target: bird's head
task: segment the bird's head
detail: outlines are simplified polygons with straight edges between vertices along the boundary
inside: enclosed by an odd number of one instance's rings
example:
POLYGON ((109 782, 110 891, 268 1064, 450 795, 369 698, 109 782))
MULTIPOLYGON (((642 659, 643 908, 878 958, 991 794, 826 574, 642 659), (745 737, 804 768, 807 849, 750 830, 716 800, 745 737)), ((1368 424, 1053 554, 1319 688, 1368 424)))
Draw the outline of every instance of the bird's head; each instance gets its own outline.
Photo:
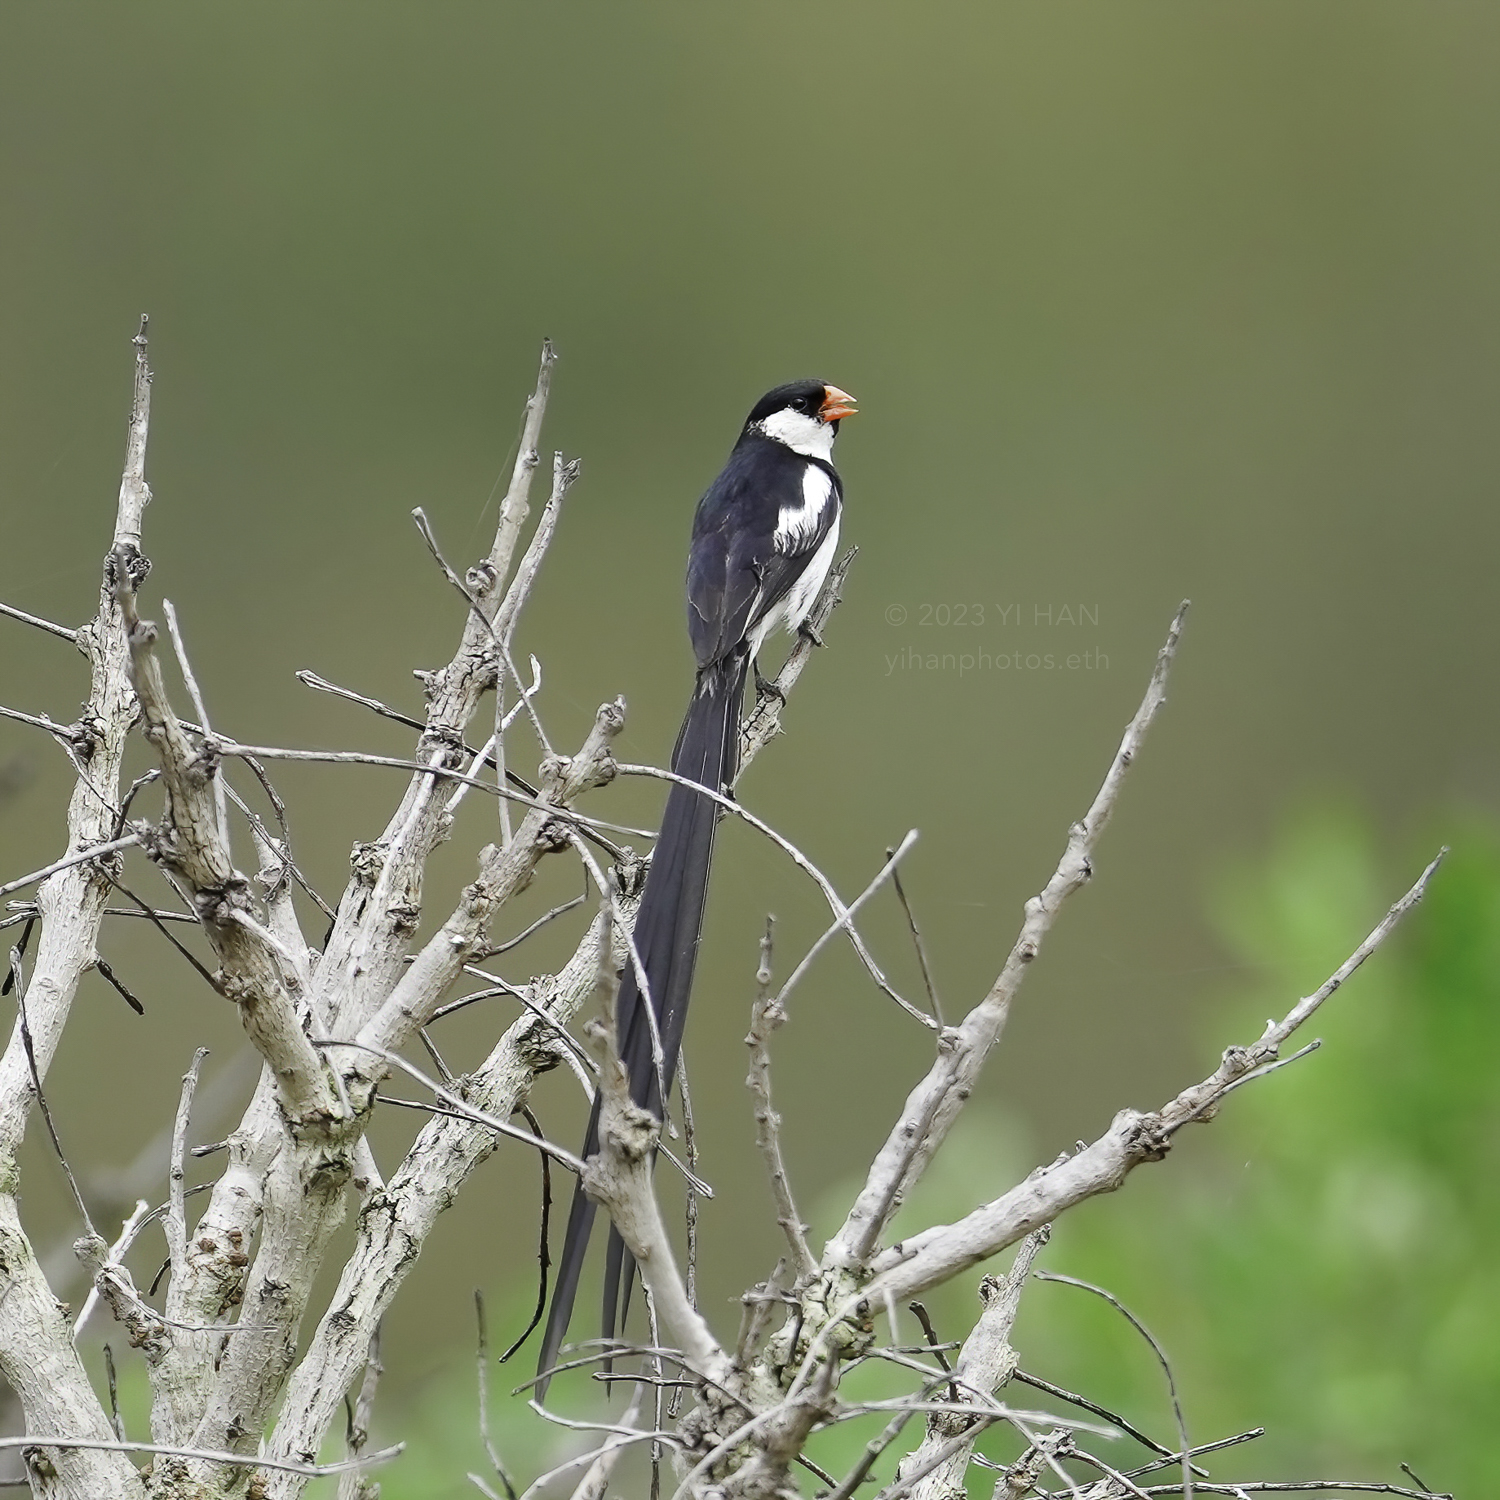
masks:
POLYGON ((818 380, 803 380, 777 387, 760 399, 747 418, 745 434, 756 433, 780 443, 798 453, 827 460, 830 455, 840 419, 857 411, 855 399, 835 386, 818 380))

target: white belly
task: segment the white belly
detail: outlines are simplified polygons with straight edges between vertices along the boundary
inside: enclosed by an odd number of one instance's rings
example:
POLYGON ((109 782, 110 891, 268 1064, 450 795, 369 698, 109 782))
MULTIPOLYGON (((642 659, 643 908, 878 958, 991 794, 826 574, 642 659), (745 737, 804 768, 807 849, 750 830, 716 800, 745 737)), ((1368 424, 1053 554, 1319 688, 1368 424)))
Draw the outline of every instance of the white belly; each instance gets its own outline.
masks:
POLYGON ((827 577, 836 553, 842 516, 836 515, 826 535, 803 572, 784 596, 750 632, 752 655, 757 656, 764 642, 778 626, 784 625, 789 632, 795 632, 806 619, 827 577))

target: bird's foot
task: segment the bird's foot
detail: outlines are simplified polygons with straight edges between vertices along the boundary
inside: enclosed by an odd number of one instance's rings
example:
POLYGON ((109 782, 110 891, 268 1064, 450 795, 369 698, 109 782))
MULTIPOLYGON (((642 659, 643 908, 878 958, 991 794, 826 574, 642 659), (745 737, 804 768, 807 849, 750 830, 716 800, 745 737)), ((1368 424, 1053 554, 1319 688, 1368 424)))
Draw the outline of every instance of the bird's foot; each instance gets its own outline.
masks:
POLYGON ((754 677, 758 701, 768 699, 775 700, 779 705, 784 705, 786 701, 786 694, 771 680, 763 676, 757 664, 754 670, 754 677))

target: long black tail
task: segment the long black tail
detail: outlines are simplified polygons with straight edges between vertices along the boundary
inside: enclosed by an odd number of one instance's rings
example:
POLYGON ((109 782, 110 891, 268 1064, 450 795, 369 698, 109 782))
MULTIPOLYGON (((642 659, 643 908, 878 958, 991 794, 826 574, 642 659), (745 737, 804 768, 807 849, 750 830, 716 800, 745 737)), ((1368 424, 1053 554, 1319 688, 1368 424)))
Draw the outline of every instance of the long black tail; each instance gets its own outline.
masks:
MULTIPOLYGON (((670 1090, 677 1062, 693 980, 719 809, 712 800, 679 783, 672 784, 634 927, 634 940, 646 977, 661 1044, 663 1067, 658 1077, 651 1032, 633 964, 625 964, 617 1003, 618 1045, 634 1101, 661 1117, 663 1089, 670 1090)), ((744 650, 701 671, 673 756, 672 767, 676 774, 720 792, 732 782, 737 765, 739 715, 749 656, 744 650)), ((570 1319, 597 1206, 578 1185, 575 1190, 538 1366, 539 1374, 553 1367, 570 1319)), ((603 1312, 603 1336, 611 1339, 624 1316, 619 1316, 622 1275, 627 1306, 633 1264, 612 1227, 607 1255, 603 1312)), ((585 1158, 598 1152, 599 1105, 596 1099, 582 1153, 585 1158)), ((537 1384, 537 1400, 544 1398, 547 1379, 537 1384)))

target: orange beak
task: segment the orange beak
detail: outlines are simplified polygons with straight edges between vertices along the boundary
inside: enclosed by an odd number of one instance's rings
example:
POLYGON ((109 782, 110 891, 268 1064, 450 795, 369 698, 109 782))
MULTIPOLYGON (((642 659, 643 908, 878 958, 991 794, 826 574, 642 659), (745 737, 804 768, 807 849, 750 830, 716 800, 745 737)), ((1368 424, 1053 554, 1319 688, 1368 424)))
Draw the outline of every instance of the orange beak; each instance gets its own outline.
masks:
POLYGON ((855 398, 833 385, 825 385, 825 400, 819 409, 819 416, 824 421, 837 420, 856 413, 858 409, 855 398))

